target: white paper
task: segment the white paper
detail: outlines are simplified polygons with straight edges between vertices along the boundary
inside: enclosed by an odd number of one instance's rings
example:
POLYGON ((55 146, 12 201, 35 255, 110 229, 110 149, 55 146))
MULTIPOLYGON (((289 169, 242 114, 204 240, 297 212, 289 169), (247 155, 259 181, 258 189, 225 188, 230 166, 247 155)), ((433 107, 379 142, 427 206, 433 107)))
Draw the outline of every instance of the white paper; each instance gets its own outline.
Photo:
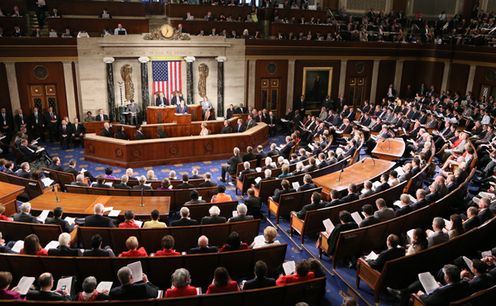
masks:
POLYGON ((114 186, 113 185, 113 182, 105 182, 104 184, 110 187, 114 186))
POLYGON ((377 254, 373 251, 372 251, 367 255, 366 254, 365 259, 368 260, 374 260, 378 258, 378 254, 377 254))
POLYGON ((473 269, 473 264, 472 259, 471 261, 468 257, 464 256, 462 257, 464 261, 471 272, 473 269))
POLYGON ((46 250, 52 249, 56 249, 59 245, 59 242, 54 240, 50 241, 45 247, 46 250))
POLYGON ((396 200, 393 204, 393 206, 397 206, 398 208, 402 208, 401 201, 400 200, 396 200))
POLYGON ((11 250, 14 252, 19 253, 24 247, 24 241, 22 240, 18 240, 14 245, 11 250))
POLYGON ((74 225, 75 223, 75 219, 77 218, 71 217, 65 217, 64 220, 68 222, 69 225, 74 225))
POLYGON ((296 269, 295 261, 287 261, 282 264, 285 274, 285 275, 289 275, 294 273, 296 269))
POLYGON ((398 167, 394 169, 397 173, 399 177, 400 176, 401 176, 405 174, 405 173, 402 167, 398 167))
POLYGON ((157 293, 157 297, 155 297, 159 299, 163 297, 163 290, 158 290, 157 293))
POLYGON ((451 221, 450 221, 446 219, 444 219, 445 225, 445 229, 449 231, 450 230, 452 229, 452 225, 451 221))
POLYGON ((119 216, 119 215, 121 211, 122 210, 114 210, 112 209, 108 214, 109 217, 115 217, 119 216))
POLYGON ((109 212, 113 210, 113 207, 104 207, 104 208, 103 212, 106 213, 104 212, 109 212))
POLYGON ((298 190, 298 189, 300 186, 299 182, 297 181, 292 183, 292 187, 296 190, 298 190))
POLYGON ((232 215, 233 217, 237 217, 238 215, 238 214, 237 210, 233 210, 235 211, 232 211, 232 215))
POLYGON ((360 216, 359 212, 353 212, 351 215, 354 221, 358 224, 360 224, 363 220, 364 219, 360 216))
POLYGON ((256 167, 256 172, 258 173, 262 172, 262 168, 260 167, 256 167))
POLYGON ((260 244, 264 244, 265 240, 264 236, 262 235, 258 235, 260 236, 256 236, 254 239, 254 243, 257 245, 260 244))
POLYGON ((415 231, 415 229, 410 229, 412 230, 407 231, 407 235, 409 239, 409 241, 412 241, 413 239, 413 234, 415 231))
POLYGON ((202 291, 201 287, 196 287, 197 295, 202 295, 202 291))
POLYGON ((315 148, 312 144, 308 144, 308 146, 313 152, 315 149, 315 148))
POLYGON ((481 198, 485 197, 490 199, 495 197, 495 194, 493 193, 485 192, 481 191, 483 192, 479 192, 478 196, 482 197, 481 198))
POLYGON ((332 221, 328 218, 322 221, 324 226, 326 230, 327 235, 328 234, 332 234, 331 233, 333 230, 335 226, 333 225, 332 221))
POLYGON ((259 184, 262 179, 261 177, 256 177, 258 178, 254 178, 256 179, 254 180, 256 184, 259 184))
POLYGON ((151 187, 151 183, 145 183, 142 185, 146 186, 151 187))
POLYGON ((142 227, 143 221, 138 220, 134 220, 134 221, 139 227, 140 229, 142 227))
POLYGON ((83 167, 80 171, 80 173, 84 173, 88 171, 84 168, 83 167))
POLYGON ((134 283, 135 282, 139 282, 143 280, 143 273, 142 266, 140 261, 136 261, 138 262, 134 262, 127 265, 127 267, 131 270, 134 283))
POLYGON ((379 181, 377 181, 372 184, 372 189, 374 190, 378 188, 378 187, 382 185, 383 184, 379 181))
POLYGON ((199 196, 198 199, 199 200, 201 201, 202 200, 202 196, 199 196))
POLYGON ((47 187, 51 185, 53 182, 54 184, 54 180, 50 179, 52 178, 46 177, 40 180, 42 181, 42 182, 45 187, 47 187))
POLYGON ((109 292, 110 291, 113 284, 113 282, 111 281, 101 281, 97 286, 96 290, 100 293, 107 292, 105 291, 109 292))
POLYGON ((29 277, 23 276, 19 281, 19 282, 16 287, 20 295, 26 295, 29 290, 31 286, 34 282, 35 281, 35 277, 29 277))
POLYGON ((419 281, 420 281, 426 293, 429 294, 431 293, 438 288, 439 288, 439 285, 435 279, 430 272, 424 272, 418 274, 419 281))
POLYGON ((46 219, 47 218, 50 211, 48 210, 43 210, 39 216, 36 218, 40 221, 44 223, 46 219))
POLYGON ((72 280, 74 278, 70 277, 66 277, 58 280, 56 290, 65 291, 69 293, 71 292, 72 280))

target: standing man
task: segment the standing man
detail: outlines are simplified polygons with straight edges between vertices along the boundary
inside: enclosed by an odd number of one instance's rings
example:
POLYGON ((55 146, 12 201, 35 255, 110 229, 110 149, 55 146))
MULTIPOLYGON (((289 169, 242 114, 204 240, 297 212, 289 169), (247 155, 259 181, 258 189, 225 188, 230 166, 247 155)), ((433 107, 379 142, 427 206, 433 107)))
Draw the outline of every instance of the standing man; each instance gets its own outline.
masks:
POLYGON ((49 106, 47 110, 45 116, 49 132, 49 138, 50 142, 52 142, 58 140, 58 128, 57 130, 58 122, 58 117, 52 106, 49 106))
POLYGON ((44 133, 45 125, 44 117, 39 113, 38 107, 34 107, 33 111, 29 117, 28 120, 28 130, 30 135, 32 139, 37 139, 35 138, 41 137, 42 140, 45 141, 45 137, 44 133))

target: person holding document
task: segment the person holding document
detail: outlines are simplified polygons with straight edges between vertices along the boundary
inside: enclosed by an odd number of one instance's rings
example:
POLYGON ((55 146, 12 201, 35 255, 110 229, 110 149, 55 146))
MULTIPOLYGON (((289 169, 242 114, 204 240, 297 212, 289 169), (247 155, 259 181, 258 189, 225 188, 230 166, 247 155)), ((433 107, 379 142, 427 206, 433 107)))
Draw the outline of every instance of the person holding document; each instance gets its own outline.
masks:
POLYGON ((110 299, 115 300, 130 300, 139 299, 156 298, 158 295, 158 288, 148 281, 146 274, 143 273, 141 278, 138 278, 132 271, 129 267, 125 266, 118 270, 117 275, 121 285, 110 290, 110 299))
POLYGON ((62 301, 71 300, 69 293, 66 289, 56 290, 57 291, 51 290, 54 284, 54 280, 52 274, 48 272, 44 272, 38 277, 39 290, 31 290, 27 293, 26 298, 27 300, 48 301, 62 301))
POLYGON ((17 287, 10 290, 9 289, 11 283, 13 278, 11 273, 9 272, 2 271, 1 273, 0 271, 0 300, 23 300, 20 293, 18 292, 17 287))

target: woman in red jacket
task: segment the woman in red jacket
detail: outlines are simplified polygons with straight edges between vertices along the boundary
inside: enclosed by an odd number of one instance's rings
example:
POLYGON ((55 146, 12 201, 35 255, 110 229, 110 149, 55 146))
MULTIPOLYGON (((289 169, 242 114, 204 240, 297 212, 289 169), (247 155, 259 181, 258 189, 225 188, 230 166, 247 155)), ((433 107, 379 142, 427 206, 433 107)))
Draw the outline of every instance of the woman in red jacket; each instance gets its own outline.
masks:
POLYGON ((314 272, 310 272, 310 265, 307 261, 303 261, 296 264, 296 273, 295 273, 288 275, 281 275, 276 281, 276 285, 285 285, 285 284, 297 282, 309 280, 314 278, 314 272))
POLYGON ((119 257, 144 257, 148 256, 147 252, 146 251, 143 247, 139 248, 138 249, 139 245, 137 238, 134 236, 130 236, 126 241, 126 246, 128 249, 128 251, 125 251, 119 254, 119 257))
POLYGON ((236 281, 231 279, 228 272, 226 268, 222 267, 218 267, 214 272, 214 278, 212 284, 209 285, 206 294, 220 293, 229 292, 234 292, 239 291, 239 287, 236 281))
POLYGON ((166 298, 174 297, 178 297, 193 296, 197 295, 197 289, 190 285, 191 281, 190 275, 189 271, 183 268, 181 268, 176 270, 172 275, 171 279, 172 287, 166 290, 165 295, 166 298))
POLYGON ((161 243, 162 249, 157 251, 154 256, 176 256, 181 255, 180 253, 175 250, 174 249, 175 242, 174 238, 170 235, 166 235, 162 238, 161 243))

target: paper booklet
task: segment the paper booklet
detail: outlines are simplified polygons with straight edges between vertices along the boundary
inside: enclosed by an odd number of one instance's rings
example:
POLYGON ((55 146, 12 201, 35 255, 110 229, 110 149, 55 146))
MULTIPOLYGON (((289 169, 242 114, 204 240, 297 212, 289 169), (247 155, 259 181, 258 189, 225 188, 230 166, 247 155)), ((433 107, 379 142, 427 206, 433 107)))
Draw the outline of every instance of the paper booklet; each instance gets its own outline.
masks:
POLYGON ((433 276, 430 272, 424 272, 418 274, 419 281, 420 281, 423 287, 426 294, 430 294, 431 293, 438 288, 439 288, 439 285, 433 276))
POLYGON ((257 173, 258 173, 262 172, 262 168, 260 167, 256 167, 256 169, 255 169, 257 173))
POLYGON ((18 240, 11 249, 13 252, 18 253, 24 248, 24 241, 22 240, 18 240))
POLYGON ((483 251, 481 254, 481 256, 482 258, 487 257, 491 257, 492 255, 492 251, 490 250, 486 251, 483 251))
POLYGON ((114 186, 113 185, 113 182, 105 182, 104 184, 110 187, 114 186))
POLYGON ((56 290, 65 291, 69 293, 69 294, 71 293, 72 283, 73 277, 66 277, 58 280, 56 290))
POLYGON ((328 217, 327 219, 326 219, 322 221, 326 231, 326 233, 330 235, 333 230, 335 227, 332 222, 328 217))
POLYGON ((39 216, 36 218, 43 223, 45 222, 46 218, 47 218, 50 211, 48 210, 43 210, 39 216))
POLYGON ((75 219, 77 218, 71 217, 66 217, 63 219, 69 223, 69 225, 74 225, 75 223, 75 219))
POLYGON ((113 207, 104 207, 104 208, 103 212, 106 213, 104 212, 109 212, 113 210, 113 207))
POLYGON ((292 185, 292 186, 295 190, 299 190, 298 189, 300 186, 299 182, 295 181, 297 182, 293 182, 292 185))
POLYGON ((353 212, 351 215, 353 219, 356 223, 356 224, 360 224, 363 220, 363 219, 360 214, 359 212, 353 212))
POLYGON ((159 299, 163 297, 163 290, 158 290, 157 293, 157 297, 155 297, 159 299))
POLYGON ((121 211, 122 210, 111 210, 108 214, 109 217, 118 217, 121 211))
POLYGON ((379 181, 375 181, 372 185, 372 189, 374 190, 378 188, 378 187, 382 185, 383 184, 379 181))
POLYGON ((413 239, 413 234, 415 231, 415 229, 411 229, 407 231, 407 236, 409 239, 409 241, 412 241, 413 239))
POLYGON ((56 249, 59 245, 59 242, 54 240, 50 241, 45 247, 46 250, 52 249, 56 249))
POLYGON ((34 282, 35 281, 35 277, 29 277, 23 276, 19 281, 19 282, 16 287, 20 295, 26 295, 29 290, 31 286, 34 282))
POLYGON ((254 243, 257 244, 263 244, 265 241, 265 239, 263 235, 258 235, 260 236, 256 236, 254 239, 254 243))
POLYGON ((367 260, 375 260, 377 259, 379 255, 377 254, 373 251, 372 250, 369 254, 364 257, 367 260))
POLYGON ((45 187, 49 187, 53 182, 54 184, 54 180, 50 179, 52 178, 46 177, 40 180, 42 181, 42 182, 45 187))
POLYGON ((232 211, 232 215, 233 217, 237 217, 238 215, 238 214, 237 210, 233 210, 235 211, 232 211))
POLYGON ((473 268, 473 264, 472 260, 465 256, 462 257, 465 263, 469 269, 471 272, 473 268))
POLYGON ((96 289, 99 293, 108 292, 110 291, 113 284, 113 282, 111 281, 101 281, 98 285, 96 289))
POLYGON ((400 176, 401 176, 405 174, 405 173, 402 167, 398 167, 394 169, 397 173, 399 177, 400 176))
POLYGON ((134 220, 134 221, 139 227, 140 229, 142 227, 143 221, 138 220, 134 220))
POLYGON ((254 178, 256 179, 254 180, 256 184, 259 184, 262 179, 261 177, 256 177, 258 178, 254 178))
POLYGON ((140 261, 136 261, 138 262, 134 262, 127 265, 127 267, 131 270, 134 282, 139 282, 143 280, 143 273, 142 266, 140 261))
POLYGON ((282 264, 284 271, 285 275, 290 275, 294 273, 296 269, 295 261, 287 261, 282 264))

